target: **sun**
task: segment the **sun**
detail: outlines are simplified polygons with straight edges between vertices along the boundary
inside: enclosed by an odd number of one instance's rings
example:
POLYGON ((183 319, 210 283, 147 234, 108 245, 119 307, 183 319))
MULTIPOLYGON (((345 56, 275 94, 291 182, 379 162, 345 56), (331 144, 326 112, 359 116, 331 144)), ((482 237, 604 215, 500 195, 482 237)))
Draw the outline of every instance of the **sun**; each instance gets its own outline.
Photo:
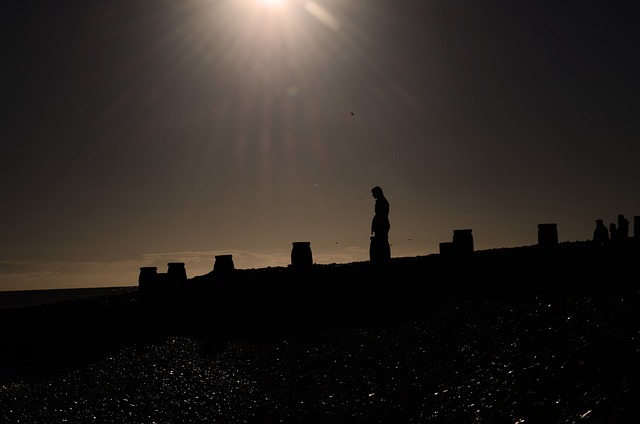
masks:
POLYGON ((282 6, 285 2, 287 0, 255 0, 259 3, 265 6, 272 7, 277 7, 282 6))

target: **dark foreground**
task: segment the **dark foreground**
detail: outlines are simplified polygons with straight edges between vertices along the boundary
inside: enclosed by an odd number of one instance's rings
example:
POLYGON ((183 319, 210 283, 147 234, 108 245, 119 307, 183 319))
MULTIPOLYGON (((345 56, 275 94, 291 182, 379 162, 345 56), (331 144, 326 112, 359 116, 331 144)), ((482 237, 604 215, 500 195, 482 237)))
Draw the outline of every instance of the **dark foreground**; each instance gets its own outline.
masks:
POLYGON ((0 312, 3 324, 0 334, 0 422, 72 423, 458 423, 483 422, 498 423, 637 423, 640 416, 640 304, 637 292, 613 278, 586 290, 583 271, 573 276, 566 270, 534 270, 505 269, 494 280, 524 289, 472 291, 479 281, 468 279, 487 260, 432 273, 427 282, 420 261, 403 260, 397 269, 372 269, 363 264, 347 268, 331 267, 304 274, 277 269, 264 273, 279 290, 253 285, 255 273, 234 273, 234 277, 208 276, 190 282, 188 290, 153 297, 139 291, 100 298, 0 312), (531 290, 531 284, 548 273, 541 290, 531 290), (236 293, 240 287, 253 294, 236 293))

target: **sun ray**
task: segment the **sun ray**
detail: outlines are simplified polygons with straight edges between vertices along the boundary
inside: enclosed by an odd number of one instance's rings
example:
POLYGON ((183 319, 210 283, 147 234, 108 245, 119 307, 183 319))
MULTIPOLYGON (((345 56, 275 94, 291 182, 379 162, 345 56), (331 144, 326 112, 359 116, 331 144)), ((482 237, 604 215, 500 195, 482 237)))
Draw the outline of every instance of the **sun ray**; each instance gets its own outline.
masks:
POLYGON ((285 4, 285 0, 256 0, 256 2, 257 2, 268 7, 279 7, 285 4))

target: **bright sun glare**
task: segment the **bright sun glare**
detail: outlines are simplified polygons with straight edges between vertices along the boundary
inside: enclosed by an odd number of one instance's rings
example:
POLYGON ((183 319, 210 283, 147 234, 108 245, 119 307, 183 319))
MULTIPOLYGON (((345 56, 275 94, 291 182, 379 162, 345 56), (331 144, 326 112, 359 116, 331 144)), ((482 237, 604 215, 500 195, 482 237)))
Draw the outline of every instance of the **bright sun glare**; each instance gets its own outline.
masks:
POLYGON ((282 5, 285 1, 286 0, 256 0, 260 3, 267 6, 270 6, 274 7, 282 5))

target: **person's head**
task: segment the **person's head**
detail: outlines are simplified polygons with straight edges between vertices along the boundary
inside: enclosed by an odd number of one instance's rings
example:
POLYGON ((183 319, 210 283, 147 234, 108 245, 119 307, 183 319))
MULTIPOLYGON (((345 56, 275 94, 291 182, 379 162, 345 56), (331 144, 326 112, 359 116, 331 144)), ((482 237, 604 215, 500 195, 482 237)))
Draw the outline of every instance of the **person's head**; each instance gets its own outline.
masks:
POLYGON ((371 189, 372 194, 374 198, 377 198, 382 196, 383 195, 383 191, 382 190, 379 186, 375 186, 375 187, 371 189))
POLYGON ((603 226, 603 220, 601 219, 597 219, 596 222, 597 226, 603 226))

